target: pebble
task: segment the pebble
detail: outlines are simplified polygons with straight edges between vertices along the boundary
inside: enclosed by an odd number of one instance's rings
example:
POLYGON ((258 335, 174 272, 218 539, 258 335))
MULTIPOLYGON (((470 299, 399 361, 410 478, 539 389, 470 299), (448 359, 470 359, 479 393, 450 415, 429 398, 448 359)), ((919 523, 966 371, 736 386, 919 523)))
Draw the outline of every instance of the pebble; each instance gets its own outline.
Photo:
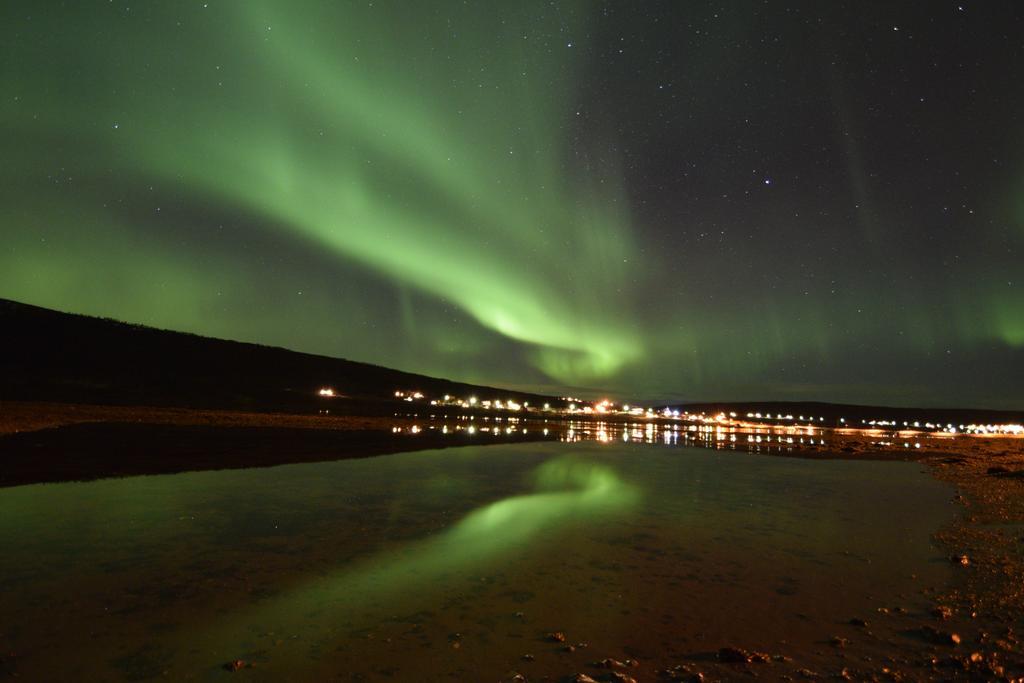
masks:
POLYGON ((920 629, 921 634, 926 638, 932 642, 938 644, 955 646, 961 642, 961 638, 958 634, 940 631, 930 626, 925 626, 920 629))
POLYGON ((747 663, 749 660, 749 656, 747 652, 739 648, 731 647, 724 647, 719 649, 718 654, 719 661, 730 663, 747 663))
POLYGON ((610 658, 607 658, 598 662, 594 662, 593 666, 602 668, 613 669, 622 669, 635 667, 639 665, 635 660, 629 659, 621 661, 610 658))
POLYGON ((636 679, 623 673, 615 671, 610 674, 610 679, 619 683, 637 683, 636 679))
POLYGON ((703 673, 693 673, 690 667, 685 664, 680 664, 660 671, 658 672, 659 676, 676 681, 692 681, 703 680, 703 673))
POLYGON ((233 660, 225 664, 224 668, 231 672, 235 672, 239 671, 247 666, 246 661, 239 659, 233 660))

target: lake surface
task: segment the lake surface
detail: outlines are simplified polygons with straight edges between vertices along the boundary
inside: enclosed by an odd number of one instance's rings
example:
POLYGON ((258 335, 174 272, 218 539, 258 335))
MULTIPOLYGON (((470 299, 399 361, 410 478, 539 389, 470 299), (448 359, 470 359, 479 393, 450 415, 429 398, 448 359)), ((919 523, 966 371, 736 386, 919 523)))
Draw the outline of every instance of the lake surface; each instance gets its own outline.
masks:
MULTIPOLYGON (((826 666, 834 655, 826 641, 854 616, 871 619, 877 606, 925 609, 921 586, 942 586, 952 571, 929 537, 954 516, 949 490, 912 463, 799 459, 738 452, 614 443, 536 443, 465 447, 325 463, 0 489, 0 674, 17 673, 25 680, 217 680, 232 676, 252 680, 500 680, 519 671, 531 681, 570 675, 605 657, 640 660, 632 676, 651 681, 656 670, 735 645, 795 657, 798 662, 826 666), (555 630, 582 647, 571 653, 544 637, 555 630), (231 675, 223 665, 238 658, 252 665, 231 675)), ((877 654, 902 644, 879 638, 877 654)))

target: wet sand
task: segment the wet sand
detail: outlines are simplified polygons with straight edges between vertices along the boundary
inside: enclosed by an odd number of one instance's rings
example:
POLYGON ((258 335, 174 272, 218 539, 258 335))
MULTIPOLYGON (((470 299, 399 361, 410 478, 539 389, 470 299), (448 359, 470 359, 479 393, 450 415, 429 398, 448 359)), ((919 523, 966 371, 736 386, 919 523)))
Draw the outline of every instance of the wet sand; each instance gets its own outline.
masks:
MULTIPOLYGON (((656 672, 642 662, 635 667, 620 653, 622 669, 579 665, 577 672, 599 680, 653 679, 682 680, 727 680, 757 676, 771 679, 834 678, 853 680, 1024 680, 1024 657, 1021 639, 1024 632, 1024 438, 924 438, 920 449, 908 449, 900 442, 880 448, 878 434, 828 432, 826 445, 720 443, 694 441, 691 445, 809 458, 910 460, 920 463, 937 479, 954 487, 951 504, 958 510, 951 523, 935 531, 933 540, 941 545, 952 578, 948 581, 922 580, 902 604, 866 604, 848 610, 852 621, 820 634, 820 650, 801 653, 770 647, 786 634, 766 634, 762 643, 709 642, 707 649, 681 648, 656 672)), ((0 485, 209 469, 238 468, 344 458, 482 442, 465 434, 442 434, 422 418, 367 418, 156 409, 3 402, 0 406, 0 485)), ((550 422, 545 436, 538 423, 524 421, 511 433, 488 435, 488 440, 564 438, 569 426, 550 422)), ((764 605, 741 606, 737 618, 757 617, 764 605)), ((13 659, 0 657, 0 675, 17 670, 13 659)), ((521 673, 528 677, 528 665, 524 662, 521 673)))

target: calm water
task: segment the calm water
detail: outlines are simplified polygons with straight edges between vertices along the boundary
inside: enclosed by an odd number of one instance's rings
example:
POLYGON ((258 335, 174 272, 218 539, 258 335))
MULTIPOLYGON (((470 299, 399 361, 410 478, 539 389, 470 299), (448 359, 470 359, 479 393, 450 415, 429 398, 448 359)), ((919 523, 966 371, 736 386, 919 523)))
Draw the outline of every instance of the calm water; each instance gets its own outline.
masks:
POLYGON ((223 663, 241 658, 254 665, 233 675, 254 680, 498 680, 519 670, 533 680, 584 671, 594 659, 635 657, 646 680, 659 668, 731 644, 812 659, 839 624, 882 605, 915 605, 921 584, 941 585, 950 570, 928 538, 953 516, 949 490, 909 463, 826 461, 616 443, 539 443, 456 448, 340 462, 0 489, 0 667, 29 680, 214 680, 228 676, 223 663), (567 654, 543 636, 553 630, 589 646, 567 654))

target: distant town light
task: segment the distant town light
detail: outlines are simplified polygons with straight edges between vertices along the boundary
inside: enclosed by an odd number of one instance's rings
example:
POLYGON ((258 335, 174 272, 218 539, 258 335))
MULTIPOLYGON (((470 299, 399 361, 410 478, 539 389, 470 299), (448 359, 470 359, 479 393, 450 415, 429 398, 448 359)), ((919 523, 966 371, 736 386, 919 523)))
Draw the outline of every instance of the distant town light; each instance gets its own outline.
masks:
POLYGON ((318 391, 318 395, 325 397, 333 397, 336 395, 334 390, 332 388, 328 388, 324 387, 326 388, 322 388, 318 391))

